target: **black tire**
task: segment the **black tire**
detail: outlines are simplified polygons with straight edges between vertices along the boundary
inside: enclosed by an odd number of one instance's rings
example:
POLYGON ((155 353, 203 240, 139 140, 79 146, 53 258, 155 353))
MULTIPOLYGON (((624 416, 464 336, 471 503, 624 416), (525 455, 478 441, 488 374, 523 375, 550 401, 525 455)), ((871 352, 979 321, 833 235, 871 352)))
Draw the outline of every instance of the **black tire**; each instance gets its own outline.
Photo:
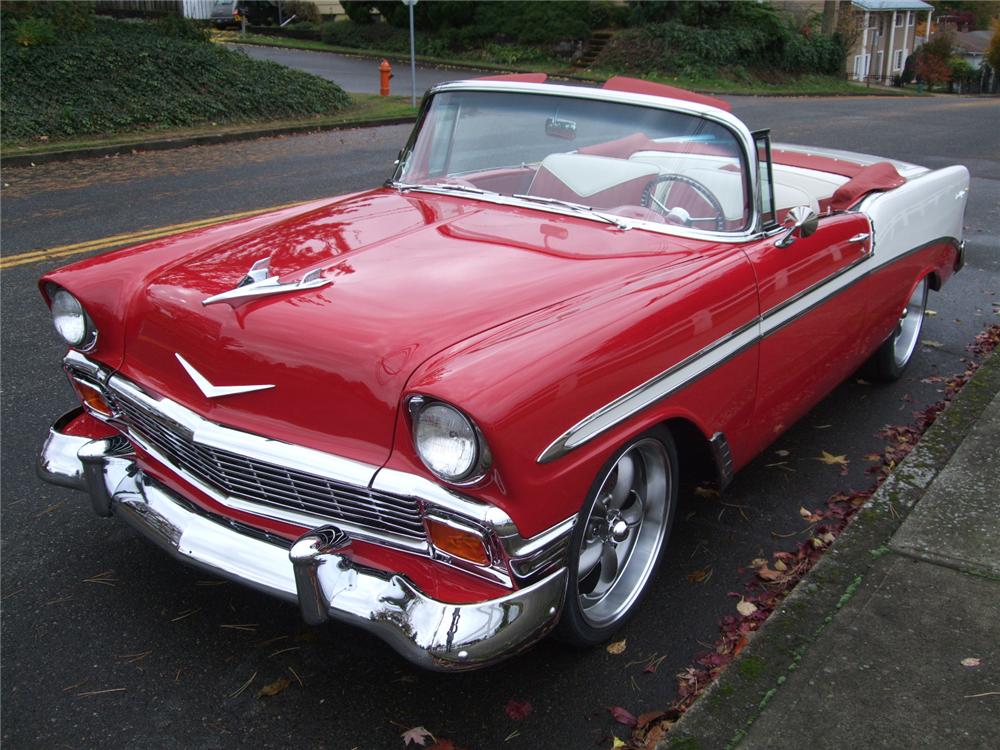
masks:
POLYGON ((880 346, 866 363, 863 372, 872 380, 883 382, 894 382, 902 376, 911 360, 919 344, 928 295, 928 280, 925 276, 917 283, 912 292, 894 331, 880 346))
POLYGON ((586 497, 571 539, 567 563, 569 574, 563 610, 555 634, 558 639, 574 646, 589 647, 601 644, 611 638, 635 612, 654 579, 671 530, 677 501, 678 465, 676 448, 670 430, 655 428, 631 440, 620 448, 603 466, 586 497), (581 572, 594 557, 596 547, 599 560, 581 577, 581 572), (628 483, 626 498, 620 500, 621 486, 628 483))

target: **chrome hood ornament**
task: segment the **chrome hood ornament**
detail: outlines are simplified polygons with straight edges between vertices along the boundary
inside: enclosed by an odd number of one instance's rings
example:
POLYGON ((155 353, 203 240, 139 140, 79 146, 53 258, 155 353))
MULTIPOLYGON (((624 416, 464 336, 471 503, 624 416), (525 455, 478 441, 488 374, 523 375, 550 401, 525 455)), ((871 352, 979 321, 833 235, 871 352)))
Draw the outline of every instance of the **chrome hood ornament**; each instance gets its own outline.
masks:
POLYGON ((214 398, 274 388, 273 384, 250 385, 240 386, 218 386, 214 385, 200 373, 178 353, 174 353, 176 358, 206 398, 214 398))
POLYGON ((332 280, 322 278, 321 269, 316 269, 305 274, 299 281, 282 283, 279 277, 269 277, 269 259, 263 259, 256 262, 234 289, 211 296, 201 301, 204 306, 220 302, 225 302, 234 306, 253 298, 272 295, 320 288, 332 283, 332 280))

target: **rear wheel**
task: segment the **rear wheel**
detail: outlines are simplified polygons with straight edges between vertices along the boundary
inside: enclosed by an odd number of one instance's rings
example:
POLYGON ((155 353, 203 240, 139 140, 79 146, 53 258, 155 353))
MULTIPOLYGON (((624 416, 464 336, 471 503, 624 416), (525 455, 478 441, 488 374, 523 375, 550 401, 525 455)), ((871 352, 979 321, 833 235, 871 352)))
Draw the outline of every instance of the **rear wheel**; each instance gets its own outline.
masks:
POLYGON ((575 645, 590 646, 605 642, 633 614, 655 574, 673 521, 677 495, 677 453, 668 429, 655 429, 629 442, 614 455, 598 476, 583 506, 571 542, 567 594, 557 633, 562 640, 575 645))
POLYGON ((915 287, 906 305, 903 309, 898 323, 892 335, 884 342, 867 363, 866 371, 872 378, 885 382, 892 382, 900 378, 911 360, 919 342, 925 313, 928 294, 928 280, 925 276, 915 287))

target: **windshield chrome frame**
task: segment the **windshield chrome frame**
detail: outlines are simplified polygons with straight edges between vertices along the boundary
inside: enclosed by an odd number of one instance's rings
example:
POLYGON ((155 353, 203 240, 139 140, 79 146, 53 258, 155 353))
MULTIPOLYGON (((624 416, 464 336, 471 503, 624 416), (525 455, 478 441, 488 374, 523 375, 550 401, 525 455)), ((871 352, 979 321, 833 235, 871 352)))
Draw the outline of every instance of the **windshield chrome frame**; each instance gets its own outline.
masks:
MULTIPOLYGON (((507 81, 465 80, 438 84, 429 90, 422 101, 417 121, 398 160, 392 178, 384 184, 390 188, 395 186, 406 157, 411 153, 417 137, 422 127, 434 96, 440 93, 456 91, 518 93, 593 100, 634 105, 692 115, 713 121, 731 132, 742 151, 744 166, 744 182, 748 187, 751 219, 748 227, 734 232, 722 232, 647 221, 625 217, 604 211, 609 216, 620 220, 620 226, 687 238, 728 243, 743 243, 763 236, 760 212, 760 188, 757 172, 758 167, 754 143, 750 131, 741 120, 721 109, 682 100, 589 87, 507 81)), ((587 218, 586 214, 552 205, 545 205, 498 194, 461 194, 456 191, 446 192, 442 190, 439 194, 464 197, 502 205, 511 205, 557 214, 587 218)), ((426 192, 435 192, 433 183, 425 186, 426 192)))

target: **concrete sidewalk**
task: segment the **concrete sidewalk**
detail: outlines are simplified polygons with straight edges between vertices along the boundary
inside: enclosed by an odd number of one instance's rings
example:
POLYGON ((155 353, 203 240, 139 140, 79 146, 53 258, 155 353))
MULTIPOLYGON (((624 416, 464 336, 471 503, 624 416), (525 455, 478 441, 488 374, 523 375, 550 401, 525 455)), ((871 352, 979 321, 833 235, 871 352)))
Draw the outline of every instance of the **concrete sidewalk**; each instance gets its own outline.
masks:
POLYGON ((659 748, 811 748, 1000 748, 1000 351, 989 358, 823 558, 789 596, 719 679, 676 724, 659 748))

